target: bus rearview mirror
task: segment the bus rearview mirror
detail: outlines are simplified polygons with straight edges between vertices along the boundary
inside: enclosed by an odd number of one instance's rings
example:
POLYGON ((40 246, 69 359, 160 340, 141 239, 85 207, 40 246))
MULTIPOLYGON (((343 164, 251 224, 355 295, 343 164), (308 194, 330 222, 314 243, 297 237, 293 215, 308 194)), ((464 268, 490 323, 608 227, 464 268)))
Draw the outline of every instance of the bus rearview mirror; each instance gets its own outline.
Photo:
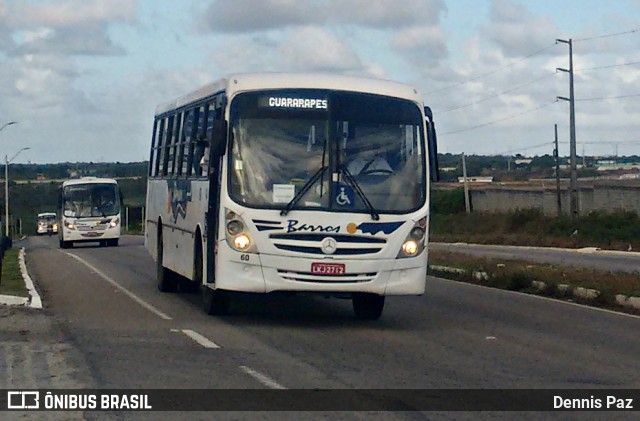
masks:
POLYGON ((439 167, 437 153, 437 138, 434 119, 432 111, 429 106, 425 106, 424 109, 427 131, 427 141, 430 178, 431 181, 435 182, 439 181, 439 167))
POLYGON ((211 152, 216 156, 220 156, 224 155, 225 150, 226 146, 227 130, 227 122, 224 120, 214 120, 210 142, 212 150, 211 152))

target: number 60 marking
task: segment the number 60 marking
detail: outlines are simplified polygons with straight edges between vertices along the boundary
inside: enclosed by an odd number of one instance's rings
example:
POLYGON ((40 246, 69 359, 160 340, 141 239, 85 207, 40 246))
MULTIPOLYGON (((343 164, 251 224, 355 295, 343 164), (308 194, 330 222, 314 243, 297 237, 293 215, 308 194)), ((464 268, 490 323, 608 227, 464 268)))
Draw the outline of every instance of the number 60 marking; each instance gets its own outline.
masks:
POLYGON ((248 254, 241 254, 240 258, 242 262, 243 261, 249 261, 250 259, 250 255, 248 254))

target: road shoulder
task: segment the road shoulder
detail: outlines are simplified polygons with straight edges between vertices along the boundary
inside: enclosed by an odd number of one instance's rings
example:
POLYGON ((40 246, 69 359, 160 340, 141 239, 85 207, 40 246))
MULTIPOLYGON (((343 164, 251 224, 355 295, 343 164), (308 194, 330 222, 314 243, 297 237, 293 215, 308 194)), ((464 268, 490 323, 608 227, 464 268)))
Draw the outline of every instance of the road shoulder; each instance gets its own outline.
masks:
POLYGON ((42 300, 37 290, 33 281, 29 275, 25 261, 26 252, 24 247, 21 247, 18 256, 18 262, 23 281, 30 297, 23 297, 12 295, 0 295, 0 305, 15 306, 24 306, 39 309, 43 308, 42 300))

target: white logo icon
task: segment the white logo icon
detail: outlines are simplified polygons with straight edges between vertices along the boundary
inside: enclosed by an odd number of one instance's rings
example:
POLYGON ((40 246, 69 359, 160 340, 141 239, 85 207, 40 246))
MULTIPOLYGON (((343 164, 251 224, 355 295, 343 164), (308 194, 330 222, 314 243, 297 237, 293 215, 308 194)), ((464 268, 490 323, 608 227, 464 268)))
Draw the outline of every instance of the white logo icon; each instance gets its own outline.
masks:
POLYGON ((340 205, 345 206, 343 205, 351 204, 350 200, 346 192, 344 187, 340 187, 340 192, 336 198, 336 202, 340 205))
POLYGON ((337 249, 337 244, 336 240, 330 237, 328 237, 323 240, 322 241, 321 245, 321 249, 324 254, 334 254, 337 249))
POLYGON ((25 392, 17 391, 8 391, 7 394, 7 409, 39 409, 39 391, 23 391, 25 392))

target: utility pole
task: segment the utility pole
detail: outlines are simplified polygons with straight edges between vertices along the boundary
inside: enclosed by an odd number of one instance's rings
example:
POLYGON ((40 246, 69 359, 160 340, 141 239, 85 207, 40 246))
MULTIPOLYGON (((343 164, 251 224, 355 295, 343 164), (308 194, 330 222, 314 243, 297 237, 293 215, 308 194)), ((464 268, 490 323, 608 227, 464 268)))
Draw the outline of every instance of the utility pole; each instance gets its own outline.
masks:
POLYGON ((570 166, 571 170, 570 183, 570 211, 572 220, 575 220, 579 214, 578 192, 577 185, 577 162, 576 143, 575 120, 575 108, 574 85, 573 57, 572 46, 572 39, 566 40, 556 39, 556 42, 565 43, 569 45, 569 69, 557 68, 558 71, 569 73, 570 87, 570 91, 569 98, 563 97, 557 97, 557 98, 570 102, 570 166))
POLYGON ((471 213, 470 204, 469 191, 467 175, 466 163, 464 151, 462 154, 462 161, 463 177, 464 191, 465 201, 465 205, 466 213, 469 214, 471 213))
POLYGON ((555 162, 556 188, 557 210, 557 214, 559 218, 562 213, 562 205, 560 183, 560 175, 559 160, 558 137, 557 124, 554 124, 555 140, 554 138, 555 145, 554 154, 555 162))

